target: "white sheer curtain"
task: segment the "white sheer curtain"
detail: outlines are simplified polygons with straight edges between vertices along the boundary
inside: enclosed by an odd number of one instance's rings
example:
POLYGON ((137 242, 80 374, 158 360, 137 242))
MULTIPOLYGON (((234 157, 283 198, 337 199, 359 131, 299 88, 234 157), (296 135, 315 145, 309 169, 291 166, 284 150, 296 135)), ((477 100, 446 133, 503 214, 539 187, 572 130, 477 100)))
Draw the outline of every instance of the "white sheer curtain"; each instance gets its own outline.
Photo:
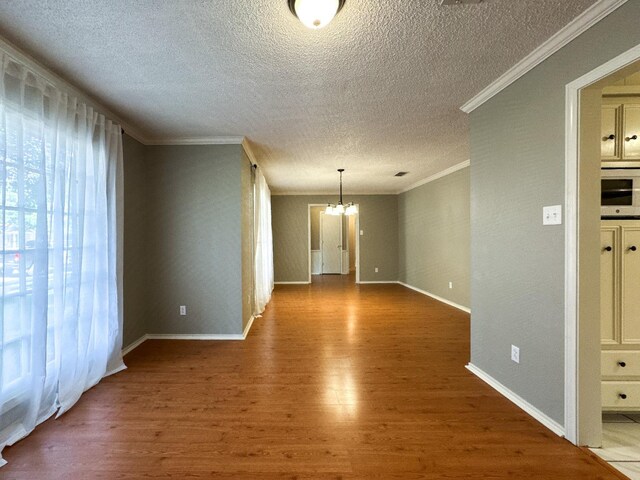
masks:
POLYGON ((9 55, 0 53, 0 222, 2 307, 0 311, 0 451, 31 432, 35 426, 56 412, 60 415, 74 405, 84 391, 94 385, 106 374, 124 368, 121 355, 122 321, 118 305, 118 281, 116 195, 117 178, 122 167, 122 143, 120 127, 86 105, 58 90, 9 55))
POLYGON ((274 286, 273 246, 271 216, 271 197, 270 190, 264 176, 258 167, 256 171, 255 182, 255 217, 254 226, 255 230, 254 235, 256 244, 255 253, 255 300, 256 314, 262 313, 270 299, 274 286))

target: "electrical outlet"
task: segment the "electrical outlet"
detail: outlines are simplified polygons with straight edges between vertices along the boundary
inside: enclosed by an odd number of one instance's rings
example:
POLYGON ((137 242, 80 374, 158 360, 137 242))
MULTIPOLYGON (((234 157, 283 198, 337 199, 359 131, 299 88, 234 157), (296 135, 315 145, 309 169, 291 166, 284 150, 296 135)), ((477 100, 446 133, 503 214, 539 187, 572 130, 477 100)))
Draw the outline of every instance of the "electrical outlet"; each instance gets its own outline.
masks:
POLYGON ((520 362, 520 348, 514 345, 511 345, 511 360, 519 364, 520 362))
POLYGON ((562 224, 562 205, 556 205, 554 206, 549 206, 543 207, 543 225, 558 225, 562 224))
POLYGON ((378 267, 375 267, 374 271, 376 272, 374 273, 378 273, 379 270, 378 267))
POLYGON ((179 312, 181 316, 185 316, 187 314, 186 307, 185 305, 181 305, 179 308, 179 312))
POLYGON ((453 282, 449 282, 449 289, 453 289, 453 282))

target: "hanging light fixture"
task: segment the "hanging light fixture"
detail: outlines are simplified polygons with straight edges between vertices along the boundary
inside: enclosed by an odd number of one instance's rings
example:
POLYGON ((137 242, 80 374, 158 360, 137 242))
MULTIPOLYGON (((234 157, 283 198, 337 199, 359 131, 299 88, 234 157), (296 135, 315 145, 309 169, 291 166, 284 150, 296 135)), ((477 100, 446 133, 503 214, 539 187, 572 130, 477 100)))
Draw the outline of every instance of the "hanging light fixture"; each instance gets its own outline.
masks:
POLYGON ((330 215, 353 215, 358 213, 357 206, 352 202, 351 202, 345 206, 343 203, 343 194, 342 175, 345 170, 341 168, 337 170, 340 175, 340 188, 339 201, 337 204, 333 204, 329 203, 325 211, 325 214, 330 215))
POLYGON ((320 29, 330 23, 335 16, 343 7, 345 0, 288 0, 288 4, 291 11, 306 27, 313 29, 320 29))

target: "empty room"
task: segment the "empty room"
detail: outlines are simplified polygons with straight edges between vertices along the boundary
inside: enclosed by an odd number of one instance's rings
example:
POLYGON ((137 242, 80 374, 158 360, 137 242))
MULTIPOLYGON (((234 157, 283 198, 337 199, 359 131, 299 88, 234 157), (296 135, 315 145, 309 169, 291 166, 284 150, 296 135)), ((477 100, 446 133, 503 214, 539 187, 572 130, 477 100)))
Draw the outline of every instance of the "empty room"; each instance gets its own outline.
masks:
POLYGON ((9 480, 128 479, 441 479, 640 480, 640 0, 250 0, 1 0, 0 5, 0 279, 0 478, 9 480))

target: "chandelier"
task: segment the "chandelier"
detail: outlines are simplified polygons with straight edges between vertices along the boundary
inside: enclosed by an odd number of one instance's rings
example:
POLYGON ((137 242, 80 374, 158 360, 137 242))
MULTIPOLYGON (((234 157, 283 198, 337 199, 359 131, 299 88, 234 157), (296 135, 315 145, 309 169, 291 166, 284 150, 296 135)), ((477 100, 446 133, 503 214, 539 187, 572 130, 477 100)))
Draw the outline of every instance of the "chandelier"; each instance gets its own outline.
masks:
POLYGON ((340 175, 340 180, 339 201, 337 204, 333 204, 329 203, 325 211, 325 214, 332 215, 353 215, 358 213, 357 207, 352 201, 346 205, 343 204, 343 191, 342 176, 344 169, 342 168, 337 170, 340 175))

